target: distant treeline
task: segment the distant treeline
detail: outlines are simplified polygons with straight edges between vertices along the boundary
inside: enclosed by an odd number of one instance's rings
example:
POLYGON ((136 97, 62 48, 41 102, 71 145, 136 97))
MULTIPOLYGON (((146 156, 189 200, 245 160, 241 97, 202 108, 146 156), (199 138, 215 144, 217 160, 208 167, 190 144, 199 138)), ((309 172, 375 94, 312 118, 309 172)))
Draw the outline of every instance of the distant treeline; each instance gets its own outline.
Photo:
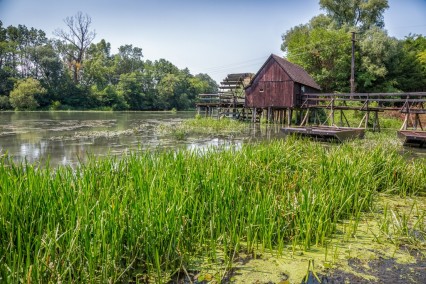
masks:
POLYGON ((172 109, 183 110, 193 108, 198 93, 216 93, 218 87, 216 82, 206 74, 192 75, 188 69, 180 69, 165 59, 155 61, 143 60, 142 49, 129 44, 119 47, 117 54, 111 54, 111 44, 102 39, 97 43, 93 43, 96 34, 90 30, 91 20, 89 16, 80 13, 65 20, 68 29, 55 31, 56 38, 48 39, 44 31, 22 25, 4 27, 0 20, 0 109, 34 110, 61 109, 137 110, 168 110, 172 109))

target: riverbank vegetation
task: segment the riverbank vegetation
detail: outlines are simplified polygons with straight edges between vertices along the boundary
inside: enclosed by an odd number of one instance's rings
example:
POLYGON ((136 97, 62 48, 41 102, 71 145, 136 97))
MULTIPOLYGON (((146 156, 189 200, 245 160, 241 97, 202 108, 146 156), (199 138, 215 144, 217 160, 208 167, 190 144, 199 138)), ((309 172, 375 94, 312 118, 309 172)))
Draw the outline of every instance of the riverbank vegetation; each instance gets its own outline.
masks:
MULTIPOLYGON (((23 163, 14 165, 7 156, 0 159, 0 276, 2 281, 43 283, 52 282, 122 282, 167 281, 174 273, 201 270, 202 263, 219 263, 227 270, 231 269, 236 258, 241 254, 255 255, 259 252, 270 252, 277 256, 289 249, 308 252, 315 247, 327 247, 330 238, 339 231, 343 221, 347 238, 356 235, 365 212, 372 212, 379 202, 379 193, 399 197, 425 195, 426 165, 424 159, 411 159, 401 153, 401 145, 385 140, 370 145, 370 140, 357 141, 328 147, 314 142, 289 138, 265 143, 244 144, 240 149, 211 149, 207 151, 161 151, 132 153, 120 158, 112 157, 100 159, 93 158, 77 167, 39 168, 35 165, 23 163)), ((375 242, 394 242, 395 249, 404 244, 424 250, 425 214, 414 205, 409 215, 395 215, 388 204, 377 219, 380 225, 375 242)))
POLYGON ((395 92, 426 91, 426 37, 422 35, 410 34, 403 39, 397 39, 388 35, 384 25, 384 13, 389 6, 388 0, 366 1, 355 0, 342 2, 335 0, 319 0, 319 6, 325 12, 312 18, 309 22, 295 26, 285 32, 282 37, 283 41, 281 48, 286 54, 288 60, 303 67, 315 80, 321 87, 323 92, 350 92, 349 79, 351 75, 351 60, 352 44, 351 33, 355 32, 355 84, 357 92, 395 92))
POLYGON ((197 114, 194 119, 187 119, 174 123, 164 124, 160 124, 158 127, 159 132, 165 134, 169 134, 178 139, 181 140, 188 136, 193 135, 218 135, 222 136, 237 135, 246 132, 249 126, 247 123, 233 119, 225 118, 220 119, 208 117, 209 118, 204 118, 197 114))
POLYGON ((4 27, 0 20, 0 110, 8 109, 43 110, 93 109, 112 110, 169 110, 173 108, 182 110, 194 108, 196 96, 201 93, 217 93, 217 83, 207 74, 191 74, 187 68, 180 69, 164 58, 155 61, 143 60, 142 48, 127 44, 119 47, 117 53, 112 52, 110 43, 103 39, 95 43, 95 33, 91 29, 91 17, 82 13, 65 19, 66 28, 56 30, 54 38, 48 38, 44 31, 22 25, 4 27), (23 86, 32 86, 23 91, 23 86))
MULTIPOLYGON (((22 25, 4 27, 0 20, 0 110, 9 109, 41 109, 46 110, 79 109, 126 110, 184 110, 194 108, 197 95, 201 93, 217 93, 218 84, 207 74, 191 74, 188 69, 180 69, 166 59, 152 60, 143 60, 142 48, 127 44, 119 47, 117 52, 112 51, 110 43, 105 38, 95 42, 96 35, 92 28, 92 18, 82 13, 64 19, 65 29, 56 29, 54 38, 48 38, 44 31, 22 25), (24 93, 21 86, 32 86, 24 93)), ((347 1, 344 5, 338 1, 324 1, 318 2, 325 13, 314 17, 307 23, 299 25, 285 31, 281 48, 288 60, 301 66, 312 76, 325 92, 348 92, 351 69, 351 31, 356 32, 355 61, 355 84, 357 92, 400 92, 425 91, 426 81, 426 37, 422 35, 410 34, 404 39, 397 39, 389 36, 384 28, 383 13, 389 6, 387 0, 367 1, 347 1)))

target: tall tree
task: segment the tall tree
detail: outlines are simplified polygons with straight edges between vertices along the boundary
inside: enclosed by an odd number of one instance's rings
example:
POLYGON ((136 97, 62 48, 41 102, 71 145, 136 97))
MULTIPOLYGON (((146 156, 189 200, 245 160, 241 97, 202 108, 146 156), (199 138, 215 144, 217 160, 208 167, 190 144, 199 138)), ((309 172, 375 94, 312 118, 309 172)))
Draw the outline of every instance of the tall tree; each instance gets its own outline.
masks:
POLYGON ((3 102, 7 99, 10 92, 13 88, 16 72, 16 64, 13 63, 15 57, 16 51, 16 44, 9 40, 8 29, 4 28, 3 24, 0 19, 0 96, 3 96, 3 102))
POLYGON ((323 17, 314 17, 308 24, 296 26, 288 31, 283 35, 283 43, 281 48, 287 55, 288 60, 305 68, 307 72, 311 74, 324 91, 328 92, 337 91, 349 91, 348 86, 350 75, 350 55, 351 47, 350 34, 344 29, 333 29, 328 27, 329 22, 323 17))
POLYGON ((325 10, 329 16, 331 16, 340 28, 344 25, 352 27, 358 27, 362 30, 366 30, 374 26, 382 28, 384 25, 383 13, 389 6, 387 0, 320 0, 319 3, 321 8, 325 10))
POLYGON ((83 75, 83 80, 85 85, 91 85, 95 84, 98 88, 102 89, 113 82, 114 72, 114 60, 110 53, 111 48, 111 44, 102 39, 99 43, 91 45, 87 53, 87 58, 85 62, 85 67, 83 75))
POLYGON ((65 45, 64 50, 66 54, 66 60, 71 69, 72 69, 74 82, 77 84, 79 83, 79 74, 82 67, 86 52, 96 35, 95 31, 90 30, 90 28, 92 21, 89 15, 78 12, 75 16, 67 17, 64 21, 68 29, 68 30, 58 29, 53 33, 64 41, 65 45))
POLYGON ((137 71, 142 71, 143 65, 142 57, 143 59, 142 48, 137 47, 133 47, 130 43, 130 45, 124 45, 119 47, 119 53, 115 56, 116 64, 116 71, 119 75, 127 73, 131 73, 137 71))
POLYGON ((373 27, 364 33, 359 42, 359 46, 361 55, 360 59, 361 63, 357 70, 357 82, 358 86, 357 90, 360 92, 375 92, 384 91, 393 92, 398 91, 396 81, 391 79, 389 76, 389 70, 399 68, 395 65, 397 56, 401 51, 398 47, 398 41, 394 38, 389 37, 385 30, 375 27, 373 27))

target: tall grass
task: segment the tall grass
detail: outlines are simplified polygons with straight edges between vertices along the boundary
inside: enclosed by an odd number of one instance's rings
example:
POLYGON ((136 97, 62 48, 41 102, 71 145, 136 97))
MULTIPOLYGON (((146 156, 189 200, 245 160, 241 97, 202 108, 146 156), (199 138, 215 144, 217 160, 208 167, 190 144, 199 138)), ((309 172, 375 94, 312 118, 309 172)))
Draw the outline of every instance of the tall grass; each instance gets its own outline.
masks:
POLYGON ((190 151, 167 151, 134 153, 122 158, 91 159, 77 168, 61 167, 53 169, 48 166, 41 169, 26 163, 14 164, 6 156, 0 160, 0 282, 52 283, 134 282, 145 280, 148 275, 158 281, 167 274, 189 265, 194 257, 205 256, 215 261, 217 251, 229 258, 237 250, 274 249, 279 250, 289 243, 300 245, 307 249, 314 244, 323 244, 336 228, 336 223, 345 218, 357 218, 360 212, 372 207, 376 192, 384 191, 402 195, 425 191, 426 179, 426 166, 424 161, 409 160, 400 155, 396 146, 383 144, 371 146, 358 142, 328 147, 312 142, 290 138, 269 143, 244 145, 241 149, 214 149, 201 153, 190 151))

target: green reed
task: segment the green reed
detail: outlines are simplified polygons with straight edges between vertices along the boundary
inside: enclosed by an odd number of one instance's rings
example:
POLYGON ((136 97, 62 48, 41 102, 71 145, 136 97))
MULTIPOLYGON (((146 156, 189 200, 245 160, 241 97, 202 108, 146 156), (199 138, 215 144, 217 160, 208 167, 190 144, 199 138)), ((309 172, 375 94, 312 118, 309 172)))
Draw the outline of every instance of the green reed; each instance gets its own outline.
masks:
POLYGON ((5 156, 0 161, 0 281, 13 283, 102 282, 140 282, 148 277, 155 281, 167 278, 167 274, 191 265, 194 259, 204 257, 214 262, 223 257, 231 259, 240 248, 250 252, 259 249, 279 250, 289 244, 299 245, 306 249, 316 244, 322 246, 335 230, 337 222, 345 218, 359 219, 359 213, 371 208, 377 191, 403 195, 425 192, 426 178, 426 166, 423 160, 410 160, 400 154, 398 146, 385 143, 370 145, 362 141, 327 147, 317 143, 289 138, 268 143, 242 145, 241 149, 211 149, 203 152, 181 151, 136 152, 120 158, 111 157, 102 159, 93 158, 75 169, 69 167, 41 168, 25 163, 15 164, 5 156))

